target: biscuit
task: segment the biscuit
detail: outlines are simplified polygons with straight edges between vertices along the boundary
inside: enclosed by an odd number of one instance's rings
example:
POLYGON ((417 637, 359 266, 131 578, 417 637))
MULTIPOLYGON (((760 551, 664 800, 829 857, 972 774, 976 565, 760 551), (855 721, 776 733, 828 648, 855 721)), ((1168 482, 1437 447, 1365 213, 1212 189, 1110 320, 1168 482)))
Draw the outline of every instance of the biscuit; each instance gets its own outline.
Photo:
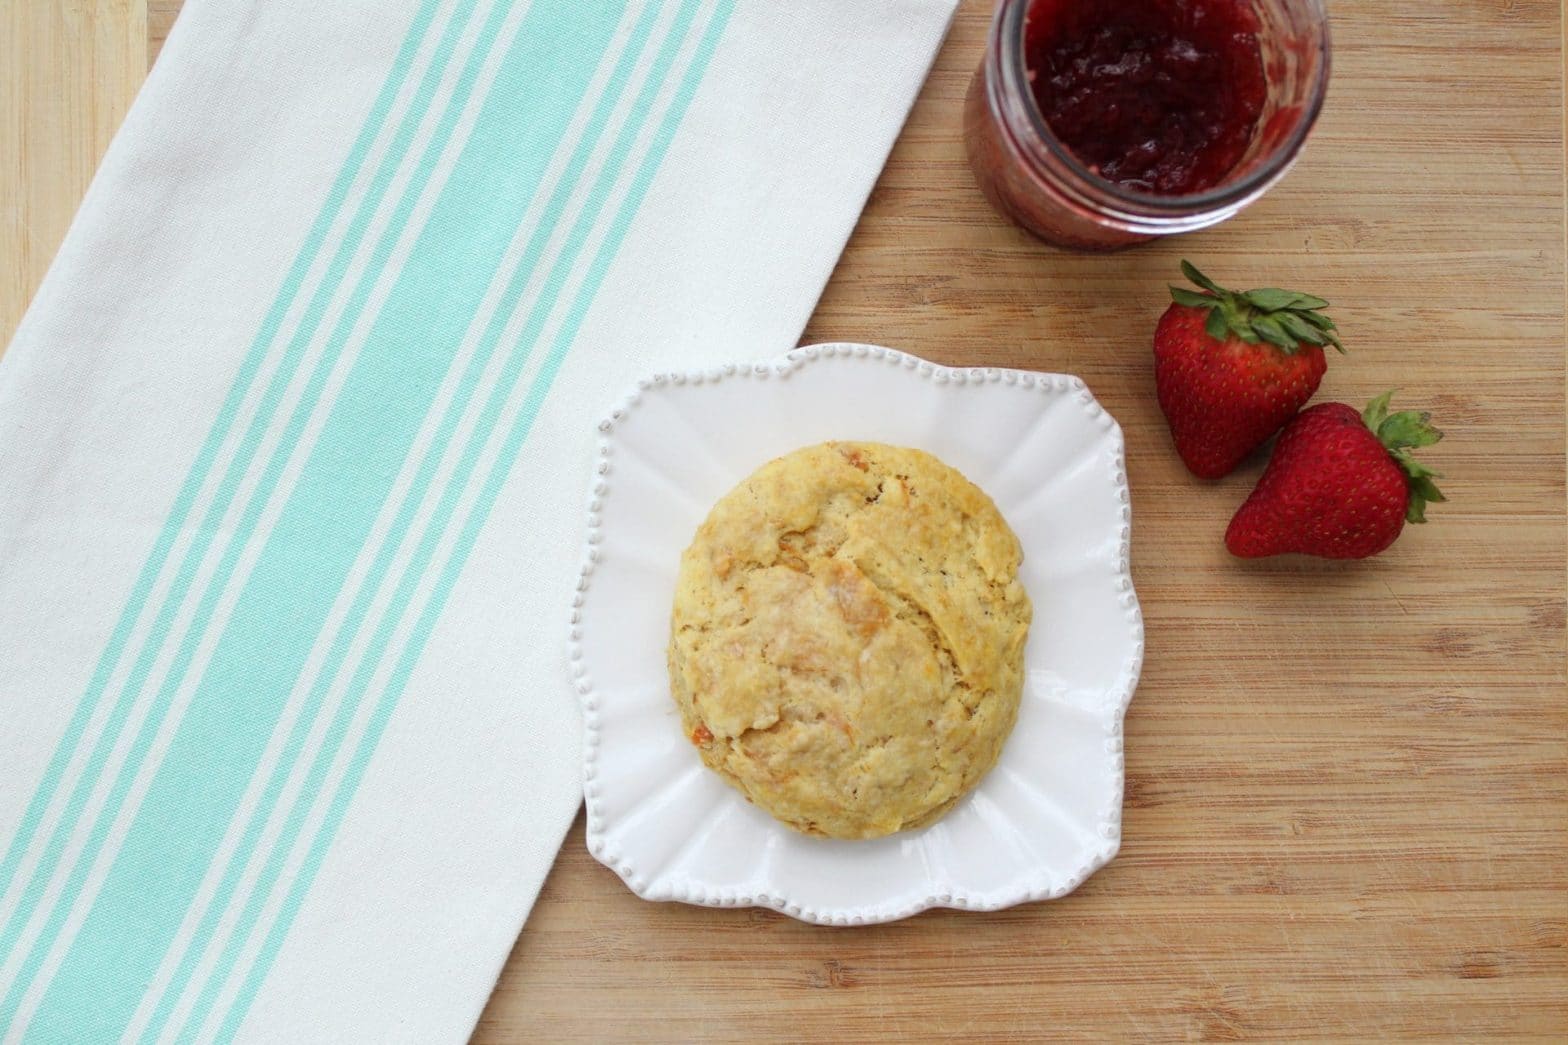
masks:
POLYGON ((798 831, 839 838, 872 838, 932 822, 954 805, 994 765, 1018 712, 1031 604, 1018 576, 1023 554, 1019 542, 989 497, 950 467, 925 452, 873 443, 831 442, 803 448, 764 465, 717 502, 681 559, 668 656, 671 687, 685 730, 707 764, 754 803, 798 831))

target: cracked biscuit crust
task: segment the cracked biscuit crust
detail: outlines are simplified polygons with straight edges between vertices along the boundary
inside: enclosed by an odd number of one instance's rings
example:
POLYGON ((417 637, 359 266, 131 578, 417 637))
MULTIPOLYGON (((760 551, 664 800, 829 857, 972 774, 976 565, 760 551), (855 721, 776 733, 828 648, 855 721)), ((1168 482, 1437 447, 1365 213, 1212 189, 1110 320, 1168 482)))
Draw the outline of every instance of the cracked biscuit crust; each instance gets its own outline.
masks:
POLYGON ((835 442, 806 447, 766 464, 717 502, 681 559, 668 656, 672 690, 687 733, 706 764, 774 817, 803 832, 841 838, 872 838, 931 822, 948 810, 993 766, 1017 716, 1031 606, 1017 575, 1023 555, 1018 541, 989 497, 956 471, 925 452, 872 443, 835 442))

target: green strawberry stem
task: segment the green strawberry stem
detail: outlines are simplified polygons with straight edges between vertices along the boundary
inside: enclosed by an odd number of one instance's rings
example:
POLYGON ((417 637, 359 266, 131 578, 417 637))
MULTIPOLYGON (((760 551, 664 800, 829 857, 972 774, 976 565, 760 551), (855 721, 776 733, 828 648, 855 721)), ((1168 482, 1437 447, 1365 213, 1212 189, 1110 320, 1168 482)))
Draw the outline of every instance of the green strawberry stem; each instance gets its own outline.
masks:
POLYGON ((1406 518, 1409 523, 1425 523, 1425 506, 1432 502, 1445 502, 1446 498, 1432 480, 1442 476, 1415 459, 1411 453, 1412 449, 1433 445, 1442 439, 1442 432, 1430 424, 1431 413, 1413 411, 1389 412, 1393 389, 1370 401, 1362 415, 1363 422, 1378 438, 1406 474, 1409 490, 1406 518))
POLYGON ((1208 293, 1201 293, 1173 285, 1169 288, 1173 299, 1180 305, 1208 310, 1205 329, 1210 336, 1222 342, 1232 335, 1251 345, 1266 342, 1291 355, 1303 344, 1318 346, 1332 345, 1343 354, 1346 350, 1336 332, 1336 324, 1320 310, 1328 308, 1328 301, 1311 295, 1274 288, 1264 288, 1238 292, 1222 287, 1207 277, 1188 261, 1182 260, 1181 266, 1184 276, 1208 293))

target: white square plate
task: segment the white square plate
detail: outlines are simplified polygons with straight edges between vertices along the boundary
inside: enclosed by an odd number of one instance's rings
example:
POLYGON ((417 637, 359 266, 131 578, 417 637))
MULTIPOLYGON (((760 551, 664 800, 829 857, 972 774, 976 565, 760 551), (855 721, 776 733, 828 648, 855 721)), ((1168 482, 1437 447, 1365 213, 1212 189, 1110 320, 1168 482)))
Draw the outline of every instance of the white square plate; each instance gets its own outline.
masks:
POLYGON ((887 348, 837 344, 800 348, 774 363, 649 378, 600 427, 602 442, 589 521, 588 552, 572 615, 571 664, 585 722, 584 782, 590 851, 644 898, 720 906, 761 905, 821 924, 859 924, 899 919, 933 906, 986 910, 1065 895, 1113 857, 1119 844, 1123 781, 1122 720, 1137 681, 1143 653, 1143 626, 1129 571, 1130 510, 1121 430, 1076 377, 1007 370, 945 368, 887 348), (1034 605, 1021 709, 997 766, 947 816, 927 827, 873 840, 834 840, 803 836, 769 817, 705 767, 683 732, 668 686, 665 651, 679 558, 714 502, 763 463, 802 446, 833 439, 876 441, 925 449, 962 472, 991 496, 1023 544, 1022 579, 1034 605))

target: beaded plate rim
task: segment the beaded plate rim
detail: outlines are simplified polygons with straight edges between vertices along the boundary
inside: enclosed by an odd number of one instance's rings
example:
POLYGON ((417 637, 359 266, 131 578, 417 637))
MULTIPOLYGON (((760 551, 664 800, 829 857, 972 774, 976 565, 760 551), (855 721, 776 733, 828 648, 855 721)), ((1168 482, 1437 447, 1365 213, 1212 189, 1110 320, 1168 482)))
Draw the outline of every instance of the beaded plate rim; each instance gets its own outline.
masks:
POLYGON ((1119 849, 1125 774, 1122 734, 1124 718, 1138 683, 1144 654, 1144 623, 1130 573, 1130 498, 1126 476, 1124 439, 1118 425, 1077 376, 994 367, 949 368, 894 349, 856 343, 836 342, 798 348, 773 361, 658 373, 645 378, 597 425, 598 441, 587 521, 586 545, 571 605, 568 651, 572 686, 583 716, 583 785, 587 814, 586 844, 593 857, 616 873, 642 899, 718 907, 767 907, 804 922, 841 926, 897 921, 936 907, 986 912, 1067 895, 1113 858, 1119 849), (1120 503, 1121 529, 1115 581, 1131 642, 1125 669, 1126 686, 1117 695, 1104 743, 1116 783, 1113 799, 1098 812, 1097 834, 1101 844, 1070 874, 1060 877, 1043 876, 1036 882, 998 898, 982 899, 955 887, 911 899, 901 897, 882 904, 830 909, 814 908, 794 902, 784 889, 753 893, 713 887, 691 877, 668 882, 641 874, 633 857, 610 848, 598 784, 599 737, 601 708, 584 654, 582 612, 599 558, 602 507, 610 491, 608 477, 617 427, 649 393, 667 387, 712 385, 735 380, 784 380, 804 366, 836 359, 877 359, 939 384, 993 383, 1069 397, 1114 438, 1113 488, 1120 503))

